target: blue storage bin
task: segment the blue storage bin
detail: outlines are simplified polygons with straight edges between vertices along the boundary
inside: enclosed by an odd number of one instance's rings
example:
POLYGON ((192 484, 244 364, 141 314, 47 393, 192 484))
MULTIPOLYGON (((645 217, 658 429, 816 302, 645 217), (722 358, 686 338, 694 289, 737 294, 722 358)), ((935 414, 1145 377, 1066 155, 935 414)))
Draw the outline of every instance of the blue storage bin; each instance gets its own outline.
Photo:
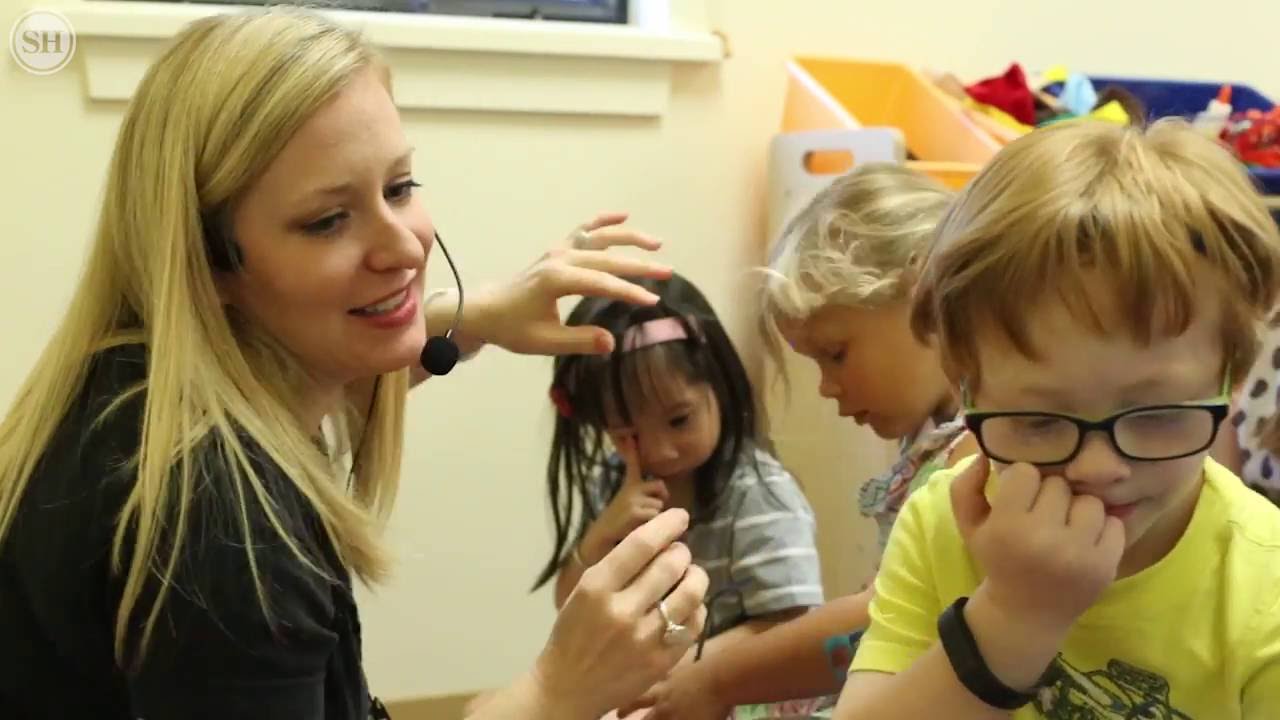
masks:
MULTIPOLYGON (((1131 93, 1148 108, 1149 119, 1170 116, 1182 116, 1189 119, 1206 108, 1209 102, 1216 97, 1223 83, 1191 82, 1100 76, 1090 76, 1091 81, 1098 92, 1111 85, 1120 87, 1131 93)), ((1276 103, 1247 85, 1228 83, 1232 85, 1231 103, 1235 112, 1255 109, 1266 111, 1272 109, 1276 103)), ((1251 168, 1250 172, 1257 182, 1263 193, 1270 195, 1280 195, 1280 169, 1267 169, 1251 168)), ((1280 220, 1280 211, 1276 211, 1277 219, 1280 220)))

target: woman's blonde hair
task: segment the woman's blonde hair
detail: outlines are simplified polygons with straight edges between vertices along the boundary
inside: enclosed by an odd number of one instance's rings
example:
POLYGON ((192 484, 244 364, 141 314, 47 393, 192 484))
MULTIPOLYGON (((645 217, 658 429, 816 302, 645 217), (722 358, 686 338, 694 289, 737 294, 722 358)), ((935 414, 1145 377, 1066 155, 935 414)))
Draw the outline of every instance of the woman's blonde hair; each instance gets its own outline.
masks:
POLYGON ((84 387, 92 357, 110 347, 141 341, 149 354, 145 393, 140 445, 129 471, 137 473, 117 522, 112 551, 112 571, 125 577, 114 633, 117 662, 141 662, 185 546, 204 452, 215 451, 224 475, 216 483, 238 509, 235 518, 264 613, 272 614, 252 548, 265 544, 250 531, 261 512, 279 539, 312 571, 329 574, 304 539, 291 535, 250 455, 265 452, 314 509, 341 562, 367 583, 383 578, 388 562, 378 538, 379 524, 390 508, 397 488, 407 370, 381 377, 372 408, 335 408, 329 416, 344 435, 361 434, 352 488, 347 488, 336 448, 319 448, 299 418, 300 390, 307 380, 292 354, 220 300, 206 245, 205 221, 221 235, 230 231, 228 219, 238 200, 280 151, 296 130, 358 72, 373 69, 389 87, 387 68, 358 35, 305 10, 276 8, 205 18, 190 24, 147 72, 127 110, 114 151, 94 242, 68 311, 0 426, 0 542, 11 528, 26 486, 58 427, 84 387), (137 621, 145 618, 139 639, 129 636, 137 621))
POLYGON ((953 195, 950 190, 925 175, 897 164, 873 163, 860 166, 838 178, 818 194, 787 224, 764 271, 759 320, 768 353, 780 364, 782 350, 778 338, 778 320, 800 322, 828 304, 874 307, 906 298, 911 290, 914 260, 923 255, 953 195))
POLYGON ((1237 384, 1247 374, 1258 348, 1258 325, 1275 302, 1280 283, 1280 232, 1242 166, 1221 145, 1199 134, 1182 120, 1162 120, 1145 129, 1091 121, 1072 121, 1036 131, 1006 146, 962 192, 940 226, 917 285, 912 317, 913 330, 922 339, 935 336, 948 377, 975 392, 981 379, 977 348, 983 331, 997 331, 1025 356, 1035 360, 1039 349, 1030 346, 1027 309, 1042 301, 1061 302, 1075 318, 1100 332, 1125 332, 1138 343, 1184 332, 1195 314, 1197 266, 1208 265, 1222 301, 1221 338, 1224 360, 1237 384), (1111 297, 1098 299, 1090 291, 1090 278, 1100 272, 1111 297), (1113 299, 1116 318, 1101 311, 1113 299))

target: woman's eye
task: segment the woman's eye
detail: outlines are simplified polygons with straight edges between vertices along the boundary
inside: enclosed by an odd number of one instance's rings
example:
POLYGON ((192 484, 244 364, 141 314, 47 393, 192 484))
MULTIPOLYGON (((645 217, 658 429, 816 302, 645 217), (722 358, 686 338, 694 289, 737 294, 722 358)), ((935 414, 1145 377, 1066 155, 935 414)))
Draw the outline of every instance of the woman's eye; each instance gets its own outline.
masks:
MULTIPOLYGON (((349 217, 349 212, 337 212, 303 226, 304 232, 311 235, 322 236, 332 234, 339 230, 341 224, 349 217)), ((393 202, 402 202, 412 197, 414 188, 421 187, 421 183, 411 179, 390 185, 383 194, 386 199, 393 202)))
POLYGON ((334 233, 347 216, 347 212, 338 212, 308 224, 303 228, 306 233, 313 235, 326 235, 334 233))
POLYGON ((412 179, 394 184, 388 188, 386 195, 388 200, 403 200, 412 196, 414 188, 421 187, 421 184, 412 179))
POLYGON ((671 419, 670 424, 672 428, 680 428, 685 426, 689 420, 689 414, 684 414, 671 419))

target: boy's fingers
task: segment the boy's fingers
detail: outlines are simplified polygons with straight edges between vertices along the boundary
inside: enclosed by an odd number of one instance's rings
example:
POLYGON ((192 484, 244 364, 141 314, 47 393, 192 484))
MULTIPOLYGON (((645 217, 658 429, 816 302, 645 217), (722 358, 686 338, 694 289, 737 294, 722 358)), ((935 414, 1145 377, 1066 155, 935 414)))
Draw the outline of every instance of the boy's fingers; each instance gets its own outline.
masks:
POLYGON ((1008 466, 1000 473, 990 505, 994 508, 999 508, 1002 512, 1029 513, 1035 505, 1040 494, 1042 482, 1039 470, 1034 466, 1024 463, 1019 463, 1008 466))
POLYGON ((962 534, 966 538, 983 523, 991 511, 991 507, 985 495, 985 486, 990 472, 989 461, 983 453, 977 453, 971 463, 952 481, 951 488, 952 509, 958 526, 962 534))
POLYGON ((1119 518, 1107 516, 1098 545, 1107 553, 1109 558, 1113 558, 1117 567, 1122 557, 1126 543, 1126 534, 1124 524, 1119 518))

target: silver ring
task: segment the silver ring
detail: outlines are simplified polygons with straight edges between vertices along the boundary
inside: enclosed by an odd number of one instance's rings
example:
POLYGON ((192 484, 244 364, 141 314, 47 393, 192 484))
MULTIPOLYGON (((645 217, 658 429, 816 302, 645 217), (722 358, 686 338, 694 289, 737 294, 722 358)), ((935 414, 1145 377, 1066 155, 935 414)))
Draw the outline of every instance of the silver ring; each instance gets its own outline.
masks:
POLYGON ((657 605, 657 609, 661 617, 665 624, 662 640, 663 643, 670 646, 685 644, 689 641, 689 629, 684 625, 673 622, 670 618, 665 605, 665 600, 661 600, 657 605))
POLYGON ((583 229, 579 229, 574 232, 572 245, 574 249, 588 249, 591 238, 589 232, 583 229))

